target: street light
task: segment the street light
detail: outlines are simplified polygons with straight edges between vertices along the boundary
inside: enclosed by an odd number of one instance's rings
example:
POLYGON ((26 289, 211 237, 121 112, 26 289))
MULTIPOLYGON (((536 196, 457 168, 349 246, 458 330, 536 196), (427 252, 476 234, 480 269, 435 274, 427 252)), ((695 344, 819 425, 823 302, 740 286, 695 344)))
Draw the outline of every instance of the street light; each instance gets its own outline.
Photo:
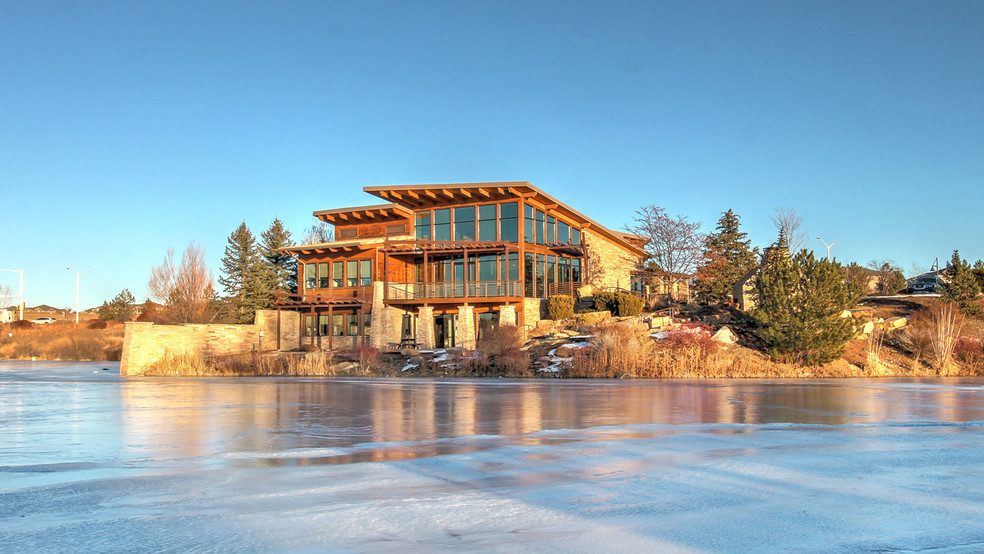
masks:
POLYGON ((823 239, 818 236, 817 239, 821 241, 824 245, 826 248, 827 252, 827 256, 826 258, 829 263, 830 260, 830 251, 831 247, 837 243, 839 241, 834 241, 834 242, 828 245, 823 239))
MULTIPOLYGON (((76 272, 76 295, 75 312, 76 326, 79 322, 79 305, 80 283, 80 279, 81 275, 87 273, 92 270, 88 270, 84 272, 76 272)), ((67 270, 71 271, 71 267, 67 265, 67 270)))
POLYGON ((24 270, 0 269, 0 271, 6 271, 10 272, 19 273, 19 319, 23 320, 24 301, 23 296, 23 288, 24 270))

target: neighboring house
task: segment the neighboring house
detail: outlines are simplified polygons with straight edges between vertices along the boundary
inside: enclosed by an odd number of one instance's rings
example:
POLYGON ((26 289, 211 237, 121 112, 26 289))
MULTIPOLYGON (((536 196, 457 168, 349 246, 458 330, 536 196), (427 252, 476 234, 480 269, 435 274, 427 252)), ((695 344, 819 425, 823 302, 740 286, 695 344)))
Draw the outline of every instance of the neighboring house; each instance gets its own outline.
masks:
POLYGON ((692 275, 680 273, 668 274, 660 272, 645 271, 633 276, 632 291, 643 296, 650 305, 659 302, 665 302, 670 300, 690 302, 692 275))
POLYGON ((630 286, 631 277, 646 255, 639 241, 610 230, 526 182, 365 187, 364 191, 390 203, 313 212, 316 217, 335 226, 335 241, 286 248, 298 258, 299 294, 281 298, 276 308, 300 311, 301 341, 327 348, 350 347, 367 342, 384 350, 415 342, 420 348, 472 347, 485 331, 501 324, 533 326, 540 319, 542 299, 554 294, 573 294, 586 283, 596 291, 630 286))

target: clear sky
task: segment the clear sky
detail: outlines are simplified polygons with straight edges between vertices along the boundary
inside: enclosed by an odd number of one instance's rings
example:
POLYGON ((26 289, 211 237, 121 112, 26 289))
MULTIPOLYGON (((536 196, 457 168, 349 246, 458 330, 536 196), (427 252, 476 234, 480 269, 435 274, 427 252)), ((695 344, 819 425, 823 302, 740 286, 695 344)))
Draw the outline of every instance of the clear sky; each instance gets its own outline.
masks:
MULTIPOLYGON (((713 228, 721 212, 733 208, 756 246, 776 239, 771 218, 778 206, 796 209, 803 218, 810 247, 825 253, 819 234, 841 262, 892 259, 909 274, 958 249, 971 262, 984 256, 982 171, 984 167, 984 2, 747 1, 695 2, 454 1, 168 2, 1 2, 0 4, 0 268, 24 269, 27 305, 75 306, 75 271, 82 271, 81 307, 94 307, 128 287, 142 302, 151 267, 161 262, 169 246, 181 251, 191 239, 203 244, 216 277, 227 236, 244 220, 257 236, 278 216, 298 236, 311 222, 312 211, 379 202, 361 191, 367 185, 526 180, 611 228, 622 228, 640 205, 655 204, 713 228)), ((17 275, 0 271, 0 284, 17 290, 17 275)))

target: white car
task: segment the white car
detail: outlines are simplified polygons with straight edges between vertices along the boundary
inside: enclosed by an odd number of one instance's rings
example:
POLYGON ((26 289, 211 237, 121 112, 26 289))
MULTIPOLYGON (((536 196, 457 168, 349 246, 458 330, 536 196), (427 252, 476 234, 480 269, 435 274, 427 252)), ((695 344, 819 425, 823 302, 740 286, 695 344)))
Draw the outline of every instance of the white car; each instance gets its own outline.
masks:
POLYGON ((53 317, 49 317, 40 317, 33 320, 32 319, 32 323, 37 324, 51 324, 56 322, 56 319, 53 317))

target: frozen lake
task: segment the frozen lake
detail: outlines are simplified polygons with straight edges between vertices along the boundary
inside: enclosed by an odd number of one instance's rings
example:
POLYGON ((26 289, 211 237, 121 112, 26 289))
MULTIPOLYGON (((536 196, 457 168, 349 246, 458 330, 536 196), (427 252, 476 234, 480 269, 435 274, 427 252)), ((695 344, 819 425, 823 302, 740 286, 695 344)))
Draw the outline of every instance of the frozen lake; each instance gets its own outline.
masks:
POLYGON ((984 379, 776 381, 616 381, 249 378, 120 379, 117 364, 0 362, 0 550, 7 552, 369 551, 700 552, 982 552, 984 547, 984 379))

